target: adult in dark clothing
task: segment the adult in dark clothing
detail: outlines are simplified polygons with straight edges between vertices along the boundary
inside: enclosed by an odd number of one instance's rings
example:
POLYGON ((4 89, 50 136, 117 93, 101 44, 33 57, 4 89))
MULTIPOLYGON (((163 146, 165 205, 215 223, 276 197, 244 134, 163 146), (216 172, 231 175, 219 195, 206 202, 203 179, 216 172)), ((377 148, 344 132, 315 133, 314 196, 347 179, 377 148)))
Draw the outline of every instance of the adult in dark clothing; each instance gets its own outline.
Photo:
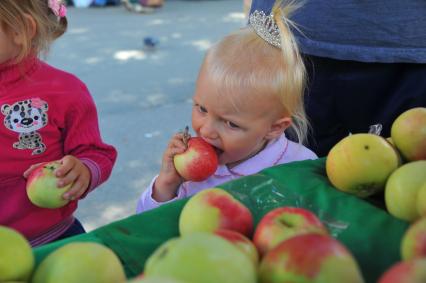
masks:
MULTIPOLYGON (((389 136, 392 123, 399 114, 411 108, 421 106, 426 108, 426 16, 426 0, 387 0, 369 1, 347 0, 311 0, 304 3, 303 7, 297 10, 292 18, 300 30, 295 32, 300 48, 305 58, 309 79, 305 101, 307 114, 310 119, 313 131, 308 146, 316 152, 318 156, 325 156, 334 144, 350 133, 368 132, 370 125, 379 123, 383 125, 382 136, 389 136)), ((268 15, 276 0, 253 0, 251 10, 262 10, 268 15)))

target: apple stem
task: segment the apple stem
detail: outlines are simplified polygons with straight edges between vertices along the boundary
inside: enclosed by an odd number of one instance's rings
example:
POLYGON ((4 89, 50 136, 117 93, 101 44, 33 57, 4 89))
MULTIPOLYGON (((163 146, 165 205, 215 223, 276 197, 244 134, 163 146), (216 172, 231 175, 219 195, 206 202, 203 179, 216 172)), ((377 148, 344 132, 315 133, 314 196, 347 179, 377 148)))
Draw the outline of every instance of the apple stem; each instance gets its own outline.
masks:
POLYGON ((183 133, 183 141, 186 147, 188 146, 188 141, 190 137, 189 131, 189 127, 187 126, 186 126, 183 133))

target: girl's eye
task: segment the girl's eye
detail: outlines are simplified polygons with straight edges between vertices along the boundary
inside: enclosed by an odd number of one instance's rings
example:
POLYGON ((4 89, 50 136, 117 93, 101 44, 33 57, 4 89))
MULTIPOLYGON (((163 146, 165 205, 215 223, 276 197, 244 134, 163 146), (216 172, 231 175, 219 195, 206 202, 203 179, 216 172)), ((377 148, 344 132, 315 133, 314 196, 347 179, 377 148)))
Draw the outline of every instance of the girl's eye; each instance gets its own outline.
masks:
POLYGON ((238 125, 230 121, 226 121, 226 123, 229 127, 233 129, 237 129, 240 128, 238 125))
POLYGON ((204 107, 200 105, 198 105, 198 108, 201 113, 207 113, 207 109, 204 107))

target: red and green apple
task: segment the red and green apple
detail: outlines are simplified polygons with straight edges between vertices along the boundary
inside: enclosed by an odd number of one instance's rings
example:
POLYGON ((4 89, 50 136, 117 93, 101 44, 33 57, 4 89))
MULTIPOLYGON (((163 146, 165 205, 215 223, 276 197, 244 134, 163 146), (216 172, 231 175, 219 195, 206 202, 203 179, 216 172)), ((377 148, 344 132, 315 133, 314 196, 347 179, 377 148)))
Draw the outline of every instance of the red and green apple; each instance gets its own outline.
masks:
POLYGON ((261 256, 263 255, 281 242, 291 237, 302 234, 310 233, 329 234, 326 228, 316 215, 307 209, 294 207, 280 207, 270 211, 262 217, 257 226, 253 237, 253 241, 261 256))
POLYGON ((26 189, 28 197, 33 204, 39 207, 46 208, 57 208, 62 207, 68 204, 69 200, 63 198, 63 194, 70 188, 71 188, 72 184, 70 184, 64 187, 60 188, 57 185, 58 179, 53 172, 62 164, 56 161, 53 162, 43 163, 31 172, 27 180, 27 184, 26 189))
POLYGON ((242 203, 225 190, 218 188, 210 188, 197 193, 188 200, 181 212, 179 219, 179 226, 180 234, 183 235, 189 234, 195 232, 213 232, 219 229, 227 229, 236 231, 250 238, 253 230, 253 218, 249 209, 242 203))
POLYGON ((426 258, 413 259, 415 260, 403 261, 399 262, 390 267, 379 279, 378 283, 422 283, 426 282, 426 258))
POLYGON ((304 234, 287 239, 271 250, 265 255, 261 262, 259 270, 259 283, 280 283, 284 282, 301 283, 363 283, 364 281, 358 265, 351 253, 340 242, 328 235, 314 234, 304 234))
POLYGON ((405 233, 402 239, 401 246, 401 254, 403 260, 409 260, 415 258, 423 257, 426 258, 426 217, 424 217, 411 224, 405 233))
POLYGON ((185 180, 190 181, 194 181, 198 182, 206 179, 212 175, 216 171, 218 164, 218 158, 215 150, 213 146, 200 137, 193 137, 188 140, 187 149, 182 153, 178 154, 174 156, 174 165, 177 171, 185 180))

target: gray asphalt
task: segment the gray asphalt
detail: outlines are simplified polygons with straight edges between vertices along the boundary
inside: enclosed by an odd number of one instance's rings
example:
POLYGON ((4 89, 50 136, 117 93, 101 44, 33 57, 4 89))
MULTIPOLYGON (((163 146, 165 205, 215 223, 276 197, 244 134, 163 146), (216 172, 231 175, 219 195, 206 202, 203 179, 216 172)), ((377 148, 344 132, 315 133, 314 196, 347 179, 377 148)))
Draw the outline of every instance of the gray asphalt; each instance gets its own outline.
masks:
POLYGON ((88 231, 134 214, 138 197, 158 172, 161 162, 161 157, 170 137, 177 131, 190 124, 191 100, 199 66, 207 48, 226 34, 243 26, 245 22, 242 0, 193 1, 187 0, 166 0, 165 5, 151 14, 130 13, 121 6, 114 6, 98 8, 68 8, 69 29, 66 34, 56 41, 46 59, 50 64, 75 74, 86 83, 93 96, 98 109, 101 131, 104 141, 115 146, 119 153, 117 161, 109 180, 79 203, 77 215, 88 231), (158 41, 158 45, 154 49, 146 48, 143 43, 144 37, 151 37, 158 41))

